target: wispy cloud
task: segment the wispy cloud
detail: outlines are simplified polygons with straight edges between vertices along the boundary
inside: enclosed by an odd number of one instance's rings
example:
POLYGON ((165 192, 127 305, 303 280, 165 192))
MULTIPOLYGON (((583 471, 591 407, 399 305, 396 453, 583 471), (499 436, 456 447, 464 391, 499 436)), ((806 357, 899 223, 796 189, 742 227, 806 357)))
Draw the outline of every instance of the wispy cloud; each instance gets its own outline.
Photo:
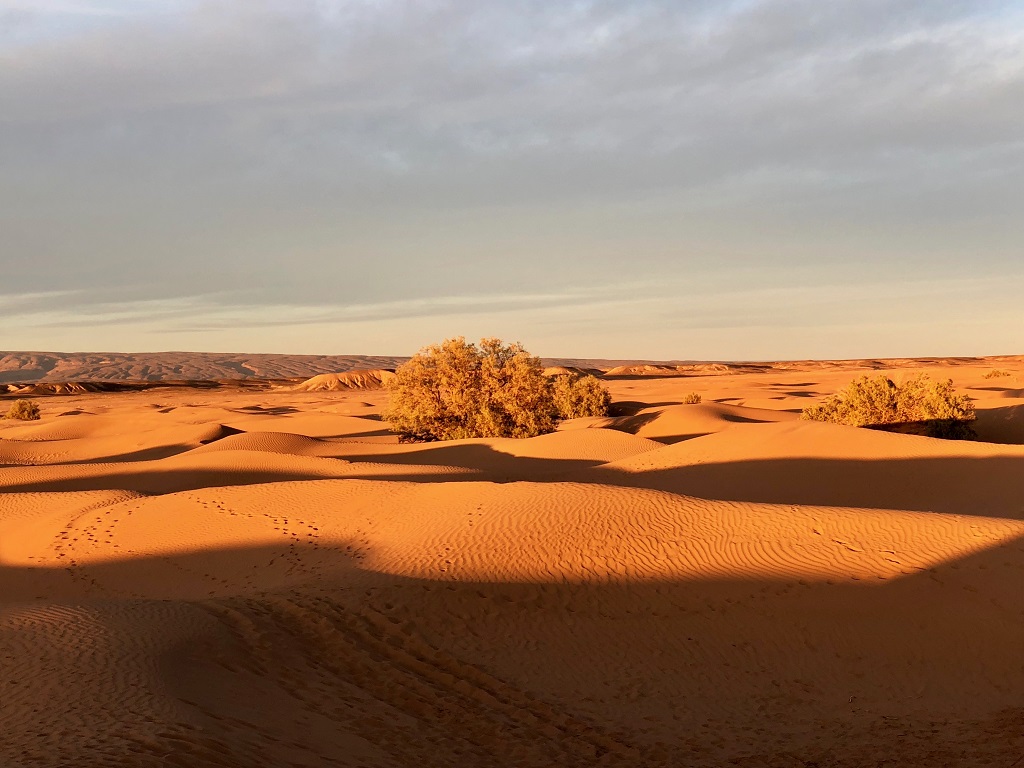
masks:
POLYGON ((1012 352, 1020 342, 1018 297, 1024 293, 1024 276, 922 280, 897 285, 881 276, 863 283, 831 282, 822 274, 816 285, 754 286, 735 284, 714 275, 686 284, 642 281, 560 293, 452 296, 346 305, 245 304, 232 294, 216 294, 168 299, 74 305, 65 294, 8 306, 9 320, 30 347, 54 333, 107 340, 104 349, 120 341, 120 348, 166 347, 168 339, 185 340, 189 349, 224 350, 221 339, 263 338, 263 348, 307 352, 330 348, 367 349, 366 339, 376 339, 390 352, 413 349, 437 336, 498 334, 540 342, 537 351, 553 356, 566 352, 560 345, 574 339, 575 353, 595 356, 694 359, 836 357, 828 342, 844 343, 846 356, 901 355, 909 339, 917 345, 914 354, 972 354, 1012 352), (931 331, 953 317, 958 321, 937 343, 931 331), (725 338, 733 338, 727 352, 720 347, 725 338), (979 328, 990 329, 983 338, 976 338, 979 328))
MULTIPOLYGON (((842 272, 831 291, 886 282, 910 293, 926 279, 958 280, 966 262, 979 277, 1021 276, 1024 227, 1016 204, 1024 195, 1024 13, 1012 2, 892 3, 884 0, 582 3, 298 2, 129 3, 2 3, 15 31, 0 40, 0 222, 5 293, 71 292, 68 309, 96 326, 145 318, 168 333, 182 332, 196 294, 216 295, 225 308, 219 315, 204 298, 202 327, 213 335, 261 312, 266 323, 332 324, 475 312, 482 316, 565 304, 581 314, 600 305, 594 297, 623 280, 674 286, 732 283, 754 293, 823 284, 816 274, 842 272)), ((715 292, 717 306, 695 300, 704 322, 728 327, 730 300, 715 292)), ((625 311, 621 321, 642 329, 643 321, 625 311)))

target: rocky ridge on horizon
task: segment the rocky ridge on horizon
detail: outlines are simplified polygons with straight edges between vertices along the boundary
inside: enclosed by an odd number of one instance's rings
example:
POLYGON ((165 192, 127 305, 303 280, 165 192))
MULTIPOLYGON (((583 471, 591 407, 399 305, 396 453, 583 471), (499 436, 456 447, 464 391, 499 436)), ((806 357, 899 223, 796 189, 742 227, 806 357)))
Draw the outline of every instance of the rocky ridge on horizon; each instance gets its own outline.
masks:
MULTIPOLYGON (((203 382, 259 380, 290 380, 298 382, 323 374, 338 374, 363 370, 393 369, 410 358, 404 356, 372 355, 310 355, 185 352, 135 353, 80 353, 0 351, 0 385, 115 383, 120 382, 203 382)), ((817 361, 813 360, 767 362, 669 361, 571 358, 541 358, 545 366, 581 370, 604 371, 606 376, 637 377, 698 376, 841 367, 871 369, 898 368, 910 365, 959 365, 991 361, 992 365, 1020 360, 1020 356, 992 357, 935 357, 817 361)))

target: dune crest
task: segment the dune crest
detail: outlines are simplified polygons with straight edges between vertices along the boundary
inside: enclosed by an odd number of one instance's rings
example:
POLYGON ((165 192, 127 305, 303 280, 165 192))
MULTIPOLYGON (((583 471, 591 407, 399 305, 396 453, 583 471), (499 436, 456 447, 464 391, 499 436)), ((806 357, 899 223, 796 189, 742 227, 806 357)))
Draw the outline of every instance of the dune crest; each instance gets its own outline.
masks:
POLYGON ((377 389, 386 385, 394 376, 393 370, 381 369, 358 369, 341 373, 330 373, 320 374, 295 385, 292 389, 298 392, 334 391, 353 389, 377 389))

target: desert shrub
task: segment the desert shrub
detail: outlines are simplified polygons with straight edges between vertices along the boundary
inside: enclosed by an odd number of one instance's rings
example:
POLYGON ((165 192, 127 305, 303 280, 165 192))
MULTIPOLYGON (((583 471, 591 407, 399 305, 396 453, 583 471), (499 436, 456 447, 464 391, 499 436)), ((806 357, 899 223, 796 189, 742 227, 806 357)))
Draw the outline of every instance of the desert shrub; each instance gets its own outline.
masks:
POLYGON ((556 418, 549 379, 544 375, 540 359, 531 355, 518 343, 505 345, 498 339, 490 338, 481 340, 480 349, 481 366, 479 411, 476 418, 475 436, 486 437, 490 436, 523 438, 553 431, 556 418))
POLYGON ((37 404, 27 399, 19 399, 14 402, 7 413, 5 418, 9 419, 24 420, 36 420, 40 419, 40 410, 37 404))
POLYGON ((849 425, 905 431, 950 439, 965 439, 975 436, 969 423, 975 419, 974 407, 969 397, 955 393, 951 381, 933 381, 923 374, 898 383, 883 375, 872 378, 864 376, 853 381, 843 390, 827 398, 818 405, 804 409, 801 418, 849 425))
POLYGON ((554 427, 554 410, 549 380, 544 375, 539 359, 530 355, 520 344, 504 345, 499 339, 483 339, 479 348, 459 337, 423 349, 398 369, 388 384, 392 399, 383 416, 405 439, 446 440, 476 437, 528 437, 552 431, 554 427))
POLYGON ((506 345, 498 339, 483 339, 478 346, 458 337, 424 348, 398 369, 388 383, 391 399, 382 417, 406 440, 448 440, 479 437, 530 437, 553 431, 558 419, 607 414, 611 396, 593 376, 558 376, 553 380, 544 375, 539 358, 532 356, 519 343, 506 345))
POLYGON ((702 397, 699 393, 691 392, 683 397, 682 402, 684 404, 700 404, 702 401, 702 397))
POLYGON ((608 415, 611 399, 610 394, 597 378, 591 375, 582 375, 570 374, 553 377, 552 390, 555 410, 558 418, 567 419, 608 415))
POLYGON ((990 379, 1002 377, 1007 377, 1011 376, 1011 373, 1007 371, 998 369, 994 369, 983 376, 984 379, 990 379))

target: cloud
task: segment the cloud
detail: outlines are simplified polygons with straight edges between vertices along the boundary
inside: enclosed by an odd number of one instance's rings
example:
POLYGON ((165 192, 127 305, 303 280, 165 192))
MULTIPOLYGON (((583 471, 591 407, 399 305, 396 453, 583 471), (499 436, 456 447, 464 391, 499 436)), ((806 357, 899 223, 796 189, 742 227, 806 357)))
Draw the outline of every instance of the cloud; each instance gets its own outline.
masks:
POLYGON ((23 346, 43 349, 41 342, 57 333, 81 350, 190 348, 201 352, 234 349, 315 353, 325 349, 374 350, 400 354, 441 338, 460 334, 473 338, 494 334, 525 341, 537 353, 558 357, 569 347, 575 355, 617 358, 676 359, 776 359, 1009 353, 1019 346, 1019 297, 1024 291, 1024 277, 932 279, 897 284, 882 274, 863 284, 844 283, 839 274, 818 274, 813 280, 776 287, 742 286, 729 271, 686 283, 627 281, 613 288, 541 294, 454 296, 346 305, 297 305, 245 303, 238 295, 210 294, 177 299, 98 303, 85 308, 66 304, 67 295, 39 296, 32 302, 16 302, 6 308, 23 346), (945 326, 941 338, 933 334, 936 326, 945 326))
POLYGON ((377 2, 237 2, 8 5, 26 31, 0 47, 0 228, 4 233, 4 293, 74 292, 68 304, 92 318, 92 308, 126 302, 161 315, 160 305, 209 293, 286 317, 288 307, 327 308, 339 319, 357 307, 419 307, 437 315, 449 297, 595 294, 629 278, 678 285, 736 266, 741 287, 783 289, 821 270, 843 270, 849 282, 868 285, 880 269, 909 286, 922 279, 956 279, 966 259, 980 275, 1019 274, 1024 228, 1015 205, 1024 192, 1024 146, 1019 108, 1024 97, 1024 16, 1010 3, 765 0, 754 2, 517 3, 377 2))

